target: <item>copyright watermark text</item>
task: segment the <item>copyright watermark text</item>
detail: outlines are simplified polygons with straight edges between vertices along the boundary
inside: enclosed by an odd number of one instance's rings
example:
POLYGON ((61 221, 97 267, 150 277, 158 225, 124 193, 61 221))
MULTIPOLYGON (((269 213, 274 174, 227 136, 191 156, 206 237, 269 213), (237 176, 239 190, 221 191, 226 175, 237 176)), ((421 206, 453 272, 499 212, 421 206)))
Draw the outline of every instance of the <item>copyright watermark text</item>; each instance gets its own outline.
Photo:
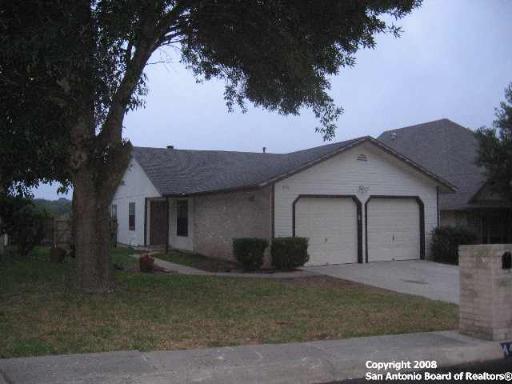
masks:
POLYGON ((481 372, 477 373, 467 371, 457 372, 436 372, 422 371, 414 372, 414 370, 421 370, 434 369, 438 368, 437 362, 428 360, 408 361, 374 361, 368 360, 365 365, 368 370, 365 375, 366 381, 403 381, 407 382, 422 381, 430 381, 434 382, 453 381, 469 382, 474 381, 489 381, 508 382, 512 381, 512 372, 498 373, 481 372))

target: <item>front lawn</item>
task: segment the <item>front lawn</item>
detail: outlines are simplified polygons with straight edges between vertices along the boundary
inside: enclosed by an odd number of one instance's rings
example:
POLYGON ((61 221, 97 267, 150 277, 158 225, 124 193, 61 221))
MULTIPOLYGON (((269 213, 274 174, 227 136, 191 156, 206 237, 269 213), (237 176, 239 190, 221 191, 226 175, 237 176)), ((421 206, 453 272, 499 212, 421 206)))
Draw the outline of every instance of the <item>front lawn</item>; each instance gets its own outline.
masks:
MULTIPOLYGON (((106 295, 84 295, 77 292, 72 286, 71 261, 57 265, 48 262, 44 251, 39 250, 32 257, 24 259, 3 258, 0 263, 0 357, 7 357, 136 349, 147 350, 193 348, 258 343, 276 343, 385 334, 453 329, 457 327, 457 306, 400 294, 334 279, 321 277, 281 280, 156 274, 149 275, 133 272, 115 272, 117 291, 106 295)), ((117 261, 129 263, 129 251, 115 251, 117 261)))

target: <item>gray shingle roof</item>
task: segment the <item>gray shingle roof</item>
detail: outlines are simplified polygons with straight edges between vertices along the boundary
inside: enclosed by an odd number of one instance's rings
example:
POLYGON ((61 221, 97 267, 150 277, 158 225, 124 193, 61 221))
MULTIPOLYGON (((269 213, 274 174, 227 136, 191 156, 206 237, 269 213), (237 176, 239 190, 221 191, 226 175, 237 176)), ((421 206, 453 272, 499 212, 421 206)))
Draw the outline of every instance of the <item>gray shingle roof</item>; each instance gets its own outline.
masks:
POLYGON ((284 154, 199 150, 183 150, 160 148, 134 147, 132 154, 135 159, 141 166, 151 181, 160 193, 165 196, 173 196, 186 195, 262 187, 332 156, 342 151, 366 141, 370 141, 417 168, 450 189, 450 184, 427 170, 405 158, 371 137, 367 136, 341 142, 321 146, 305 150, 284 154))
POLYGON ((158 191, 163 195, 182 195, 257 187, 275 177, 288 173, 301 166, 356 143, 359 139, 354 139, 287 154, 258 153, 227 151, 197 150, 185 150, 157 148, 134 147, 132 155, 141 166, 158 191))
POLYGON ((377 138, 387 145, 440 176, 449 181, 457 187, 457 192, 453 194, 441 194, 440 199, 440 209, 464 209, 473 206, 468 202, 479 190, 486 181, 482 168, 478 167, 475 162, 477 157, 478 143, 473 131, 463 127, 447 119, 443 119, 435 121, 393 130, 386 131, 377 138))

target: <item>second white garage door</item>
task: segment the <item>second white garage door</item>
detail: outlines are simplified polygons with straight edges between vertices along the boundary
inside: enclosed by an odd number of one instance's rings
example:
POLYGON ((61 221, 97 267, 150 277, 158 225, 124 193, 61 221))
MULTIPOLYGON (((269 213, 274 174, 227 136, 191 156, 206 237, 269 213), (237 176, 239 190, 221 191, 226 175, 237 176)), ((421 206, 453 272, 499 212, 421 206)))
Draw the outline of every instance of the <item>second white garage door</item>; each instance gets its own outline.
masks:
POLYGON ((357 263, 357 208, 355 202, 350 198, 302 197, 295 204, 295 235, 309 239, 309 248, 310 262, 306 265, 317 265, 351 263, 357 263))
POLYGON ((420 259, 420 209, 417 201, 413 198, 373 198, 367 204, 367 210, 366 214, 367 224, 367 233, 368 261, 383 261, 416 259, 420 259))

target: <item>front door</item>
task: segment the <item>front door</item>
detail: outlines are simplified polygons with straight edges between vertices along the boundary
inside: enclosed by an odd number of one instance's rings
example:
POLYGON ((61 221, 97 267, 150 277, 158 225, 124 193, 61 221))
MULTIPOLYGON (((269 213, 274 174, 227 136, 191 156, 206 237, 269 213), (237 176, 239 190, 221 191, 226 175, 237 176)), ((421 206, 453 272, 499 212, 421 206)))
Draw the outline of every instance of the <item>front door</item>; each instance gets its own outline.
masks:
POLYGON ((168 235, 167 231, 168 227, 167 223, 168 217, 168 204, 165 200, 163 201, 150 201, 150 245, 165 245, 167 241, 168 235))

